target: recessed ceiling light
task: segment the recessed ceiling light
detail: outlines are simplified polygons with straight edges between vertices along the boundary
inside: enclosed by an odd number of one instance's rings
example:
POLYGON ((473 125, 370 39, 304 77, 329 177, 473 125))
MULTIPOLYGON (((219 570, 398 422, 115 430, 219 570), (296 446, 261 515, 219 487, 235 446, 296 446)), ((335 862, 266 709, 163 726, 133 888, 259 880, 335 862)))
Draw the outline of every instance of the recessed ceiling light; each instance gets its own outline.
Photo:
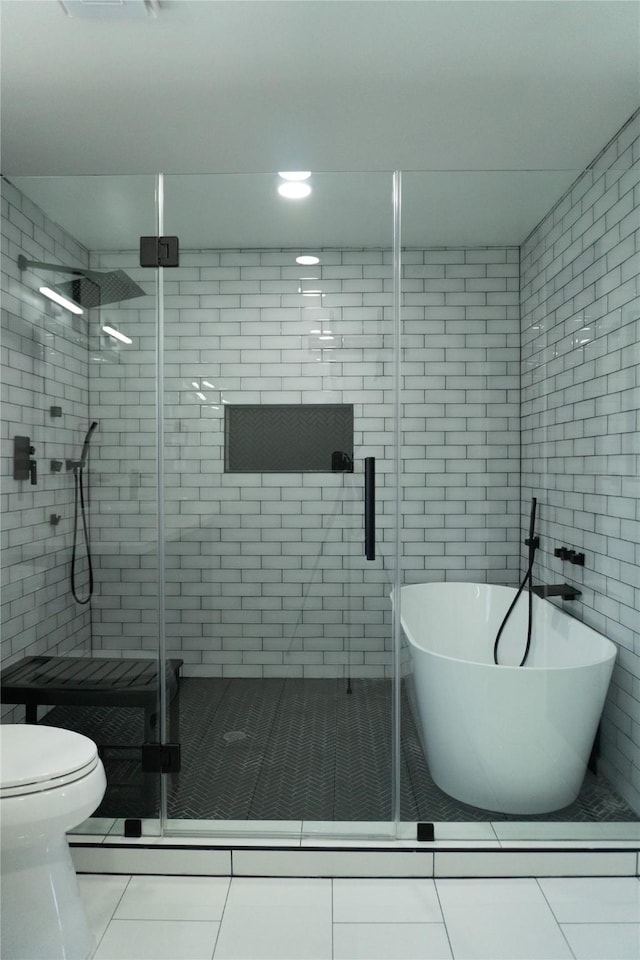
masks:
POLYGON ((278 193, 282 196, 291 199, 300 199, 308 196, 311 192, 311 186, 305 182, 299 181, 285 181, 278 186, 278 193))
POLYGON ((283 179, 289 181, 305 181, 311 177, 311 171, 279 171, 278 175, 283 179))
POLYGON ((312 265, 320 263, 320 258, 316 256, 308 255, 302 255, 295 258, 296 263, 303 265, 312 265))

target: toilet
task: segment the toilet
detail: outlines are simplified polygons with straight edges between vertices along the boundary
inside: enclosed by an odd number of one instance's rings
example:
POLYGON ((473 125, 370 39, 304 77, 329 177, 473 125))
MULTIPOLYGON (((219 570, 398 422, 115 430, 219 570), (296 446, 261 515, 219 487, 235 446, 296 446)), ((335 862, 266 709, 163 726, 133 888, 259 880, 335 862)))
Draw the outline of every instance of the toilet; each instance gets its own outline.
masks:
POLYGON ((92 815, 101 801, 107 785, 104 770, 95 742, 75 732, 44 725, 1 724, 0 729, 0 871, 2 902, 0 955, 6 960, 87 960, 95 946, 87 924, 65 833, 92 815))

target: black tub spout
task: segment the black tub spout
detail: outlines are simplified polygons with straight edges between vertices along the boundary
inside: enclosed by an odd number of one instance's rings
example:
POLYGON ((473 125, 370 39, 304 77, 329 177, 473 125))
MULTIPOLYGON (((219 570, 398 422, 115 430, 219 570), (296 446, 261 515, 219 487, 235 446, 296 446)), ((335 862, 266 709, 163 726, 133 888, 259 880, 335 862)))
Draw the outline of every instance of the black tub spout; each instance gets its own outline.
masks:
POLYGON ((533 593, 543 598, 552 597, 560 597, 566 600, 573 600, 581 595, 581 591, 566 583, 557 585, 535 585, 532 589, 533 593))

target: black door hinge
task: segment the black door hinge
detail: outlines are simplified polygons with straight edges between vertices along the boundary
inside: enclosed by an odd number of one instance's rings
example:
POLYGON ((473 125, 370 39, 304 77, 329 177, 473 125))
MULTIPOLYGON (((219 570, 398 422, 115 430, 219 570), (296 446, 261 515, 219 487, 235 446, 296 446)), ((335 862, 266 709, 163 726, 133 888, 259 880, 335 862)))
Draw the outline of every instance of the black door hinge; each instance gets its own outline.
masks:
POLYGON ((177 236, 140 236, 140 267, 179 267, 179 240, 177 236))
POLYGON ((142 745, 142 771, 146 773, 178 773, 181 769, 181 755, 180 744, 176 743, 146 743, 142 745))
POLYGON ((417 840, 423 842, 435 841, 435 833, 434 824, 429 822, 417 822, 417 840))

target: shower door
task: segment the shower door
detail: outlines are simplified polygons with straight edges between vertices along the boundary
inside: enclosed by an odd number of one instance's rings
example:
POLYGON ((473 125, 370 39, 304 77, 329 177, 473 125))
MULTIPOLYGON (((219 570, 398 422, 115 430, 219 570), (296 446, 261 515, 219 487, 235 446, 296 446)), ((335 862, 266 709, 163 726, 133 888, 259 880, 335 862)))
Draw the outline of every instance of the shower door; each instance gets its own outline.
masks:
POLYGON ((98 744, 107 774, 107 792, 93 819, 80 828, 82 832, 121 832, 125 820, 129 831, 159 832, 161 776, 151 768, 164 723, 159 706, 158 609, 156 391, 157 269, 140 267, 139 237, 156 233, 156 177, 19 177, 3 183, 3 217, 8 210, 3 342, 7 355, 7 387, 21 370, 21 389, 4 408, 8 436, 29 435, 37 468, 31 480, 5 479, 10 499, 7 525, 32 532, 31 542, 4 555, 15 595, 19 584, 23 612, 3 641, 3 668, 22 669, 12 694, 31 697, 31 719, 82 732, 98 744))
POLYGON ((288 200, 277 192, 285 177, 275 175, 165 176, 164 181, 164 233, 180 238, 180 266, 164 270, 164 412, 161 490, 164 500, 165 635, 167 656, 184 660, 181 700, 182 769, 178 788, 168 791, 168 829, 220 829, 231 821, 251 822, 253 831, 320 829, 328 822, 386 822, 393 817, 393 653, 390 593, 395 573, 395 405, 393 257, 393 177, 389 174, 311 174, 308 197, 288 200))

